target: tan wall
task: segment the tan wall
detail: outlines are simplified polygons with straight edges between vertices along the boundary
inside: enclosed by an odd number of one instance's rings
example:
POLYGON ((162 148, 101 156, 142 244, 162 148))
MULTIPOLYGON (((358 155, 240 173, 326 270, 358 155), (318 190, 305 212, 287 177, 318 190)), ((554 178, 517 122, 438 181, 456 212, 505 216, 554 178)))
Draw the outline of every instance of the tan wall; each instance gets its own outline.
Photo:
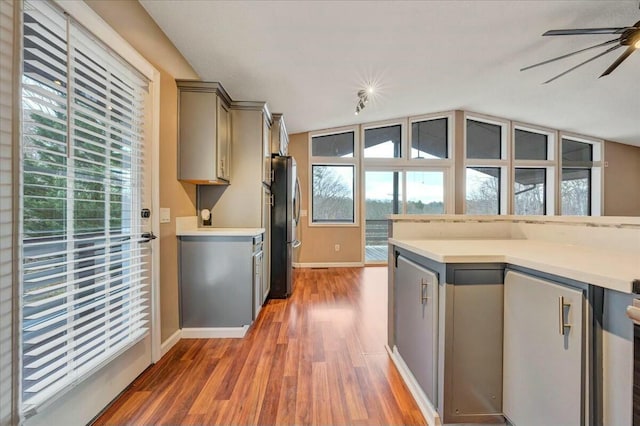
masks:
POLYGON ((160 71, 161 77, 160 100, 160 139, 159 143, 160 191, 160 207, 171 209, 171 222, 160 226, 160 298, 161 338, 163 342, 179 329, 177 240, 175 234, 175 217, 195 215, 195 185, 181 183, 177 179, 177 91, 174 79, 197 79, 198 75, 136 0, 123 0, 116 2, 109 0, 87 0, 86 3, 139 52, 160 71))
MULTIPOLYGON (((360 226, 350 227, 333 227, 329 226, 309 227, 309 216, 301 217, 298 232, 298 238, 303 244, 296 250, 294 262, 299 263, 345 263, 362 262, 363 257, 362 250, 361 235, 362 231, 360 226), (336 252, 334 248, 336 244, 340 244, 340 251, 336 252)), ((289 154, 295 158, 297 163, 298 176, 300 180, 302 199, 301 209, 310 212, 308 145, 308 133, 290 134, 289 154)))
POLYGON ((640 147, 633 146, 607 141, 604 145, 604 159, 607 164, 604 170, 604 215, 611 216, 640 216, 640 147))
POLYGON ((164 341, 179 329, 178 278, 178 259, 175 217, 190 216, 195 213, 195 185, 181 182, 177 180, 177 90, 174 77, 161 70, 160 130, 160 207, 171 209, 171 223, 160 224, 160 261, 161 341, 164 341))

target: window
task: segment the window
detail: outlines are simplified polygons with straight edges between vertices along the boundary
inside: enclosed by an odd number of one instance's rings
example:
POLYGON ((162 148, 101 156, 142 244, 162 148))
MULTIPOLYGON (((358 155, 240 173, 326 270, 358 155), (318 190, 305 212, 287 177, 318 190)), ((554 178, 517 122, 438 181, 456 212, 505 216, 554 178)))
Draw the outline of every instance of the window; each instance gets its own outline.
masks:
POLYGON ((516 128, 514 132, 514 140, 515 160, 548 160, 548 135, 520 129, 516 128))
POLYGON ((386 262, 388 254, 387 247, 388 229, 387 216, 391 214, 445 214, 445 170, 417 170, 417 168, 402 168, 402 170, 365 170, 365 242, 365 262, 386 262))
POLYGON ((323 165, 313 164, 312 169, 312 210, 313 214, 312 221, 315 223, 354 223, 355 219, 354 206, 354 196, 355 192, 354 179, 355 167, 352 165, 323 165))
POLYGON ((355 136, 355 131, 341 133, 317 136, 312 137, 312 156, 317 157, 354 157, 355 144, 354 140, 355 136))
POLYGON ((388 255, 387 248, 388 230, 387 215, 402 213, 402 172, 394 171, 365 171, 365 189, 364 193, 365 199, 365 262, 377 262, 386 261, 388 255))
POLYGON ((560 193, 561 197, 561 211, 563 215, 586 215, 599 214, 599 183, 600 169, 597 163, 600 157, 599 150, 600 145, 596 143, 563 137, 561 152, 562 163, 560 193))
POLYGON ((444 172, 440 171, 406 171, 406 214, 441 214, 445 213, 444 197, 444 172))
POLYGON ((389 126, 366 129, 364 131, 364 158, 399 158, 402 156, 401 147, 401 125, 392 125, 394 126, 389 126))
POLYGON ((358 141, 356 128, 352 127, 320 133, 311 133, 309 140, 311 154, 309 158, 310 170, 310 180, 309 196, 310 209, 310 226, 334 226, 355 225, 358 221, 357 196, 358 192, 357 181, 358 141))
POLYGON ((514 195, 515 201, 514 214, 519 215, 542 215, 546 214, 546 169, 542 168, 516 168, 514 175, 514 195))
POLYGON ((501 169, 498 167, 467 167, 466 172, 466 213, 480 215, 496 215, 500 214, 501 175, 501 169))
POLYGON ((467 159, 499 159, 503 158, 503 126, 491 123, 467 119, 466 137, 467 145, 467 159))
POLYGON ((465 167, 465 213, 480 215, 494 215, 507 213, 507 195, 510 190, 507 184, 509 168, 509 150, 506 139, 509 122, 499 122, 492 119, 488 119, 465 116, 465 146, 466 150, 465 167))
POLYGON ((448 136, 449 132, 448 125, 448 118, 441 118, 412 122, 411 125, 411 159, 448 159, 448 136))
POLYGON ((148 80, 71 19, 46 1, 25 2, 23 21, 22 128, 21 164, 22 168, 21 200, 22 246, 21 261, 21 374, 23 411, 29 411, 77 382, 147 334, 149 272, 146 262, 150 247, 139 243, 142 227, 140 216, 145 162, 143 133, 148 80))
POLYGON ((555 213, 555 172, 556 168, 555 155, 555 132, 548 130, 515 125, 513 132, 514 162, 513 174, 514 178, 513 187, 513 214, 520 215, 543 215, 555 213))
POLYGON ((563 215, 578 215, 583 216, 591 214, 591 170, 578 168, 562 168, 561 195, 561 206, 563 215))

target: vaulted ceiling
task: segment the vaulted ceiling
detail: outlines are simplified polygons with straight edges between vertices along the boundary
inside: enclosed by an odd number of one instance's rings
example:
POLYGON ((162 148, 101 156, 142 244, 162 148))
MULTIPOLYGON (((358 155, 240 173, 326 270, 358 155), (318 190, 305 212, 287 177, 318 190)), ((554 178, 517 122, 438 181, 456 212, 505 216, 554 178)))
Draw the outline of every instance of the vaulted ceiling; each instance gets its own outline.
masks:
POLYGON ((220 81, 234 100, 267 100, 271 111, 285 114, 288 130, 292 133, 455 109, 462 109, 640 146, 640 53, 636 52, 608 77, 597 78, 622 52, 622 48, 599 58, 549 84, 541 83, 605 49, 597 49, 523 72, 519 68, 615 38, 610 35, 592 35, 540 37, 547 29, 631 26, 640 19, 638 1, 376 1, 219 1, 139 0, 203 80, 220 81), (373 82, 377 91, 360 115, 354 115, 358 90, 373 82))

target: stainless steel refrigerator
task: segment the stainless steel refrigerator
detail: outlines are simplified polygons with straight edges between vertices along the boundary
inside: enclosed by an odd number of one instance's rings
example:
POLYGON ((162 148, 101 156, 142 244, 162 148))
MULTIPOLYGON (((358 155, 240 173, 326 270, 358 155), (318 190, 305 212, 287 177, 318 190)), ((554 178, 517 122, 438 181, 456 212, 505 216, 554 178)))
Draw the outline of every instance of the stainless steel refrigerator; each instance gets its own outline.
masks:
POLYGON ((273 155, 272 162, 273 179, 271 183, 271 192, 273 199, 271 210, 271 286, 269 298, 288 298, 293 292, 292 272, 293 250, 301 244, 297 238, 297 228, 300 211, 300 188, 296 173, 296 163, 294 158, 290 156, 281 156, 273 155))

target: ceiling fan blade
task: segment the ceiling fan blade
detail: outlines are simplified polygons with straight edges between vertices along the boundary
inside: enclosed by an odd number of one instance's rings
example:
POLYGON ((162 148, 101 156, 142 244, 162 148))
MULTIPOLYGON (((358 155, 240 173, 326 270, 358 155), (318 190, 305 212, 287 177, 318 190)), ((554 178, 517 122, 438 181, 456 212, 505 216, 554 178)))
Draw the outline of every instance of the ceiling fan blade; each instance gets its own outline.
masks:
POLYGON ((614 70, 626 59, 633 53, 636 49, 634 45, 630 45, 607 69, 599 78, 608 75, 614 70))
POLYGON ((596 48, 601 47, 613 43, 617 42, 620 40, 617 38, 582 49, 560 56, 538 63, 525 67, 520 69, 520 71, 524 71, 535 67, 553 62, 562 59, 566 58, 585 51, 596 48))
POLYGON ((572 35, 578 35, 601 34, 619 34, 623 33, 626 29, 632 29, 635 27, 618 27, 616 28, 596 28, 574 29, 569 29, 549 30, 542 34, 544 36, 572 35))
POLYGON ((557 79, 578 68, 604 55, 612 51, 621 47, 623 46, 621 45, 616 45, 583 62, 582 62, 575 66, 552 78, 544 82, 543 84, 546 84, 551 82, 557 79))

